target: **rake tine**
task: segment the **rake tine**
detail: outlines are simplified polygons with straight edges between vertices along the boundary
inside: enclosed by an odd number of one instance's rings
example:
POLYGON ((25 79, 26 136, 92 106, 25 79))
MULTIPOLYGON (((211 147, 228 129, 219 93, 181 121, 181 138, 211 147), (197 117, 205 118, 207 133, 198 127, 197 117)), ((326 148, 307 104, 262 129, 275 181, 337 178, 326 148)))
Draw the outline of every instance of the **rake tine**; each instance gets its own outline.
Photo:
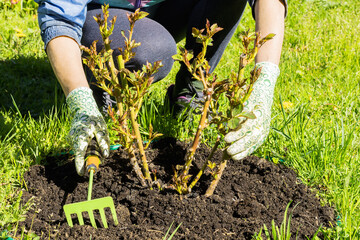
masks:
POLYGON ((113 220, 115 224, 115 226, 118 225, 118 221, 116 211, 114 206, 112 207, 110 207, 111 212, 112 214, 113 220))
POLYGON ((91 223, 94 228, 98 228, 97 227, 95 220, 94 215, 92 211, 88 211, 88 213, 90 220, 91 223))
POLYGON ((107 198, 106 196, 106 202, 107 206, 105 207, 108 207, 110 210, 112 214, 112 216, 115 226, 118 225, 117 213, 116 212, 113 200, 109 195, 107 198))
POLYGON ((79 225, 84 225, 84 222, 83 217, 81 212, 78 212, 76 213, 79 221, 79 225))
POLYGON ((108 228, 108 226, 105 214, 104 209, 99 209, 99 211, 101 218, 104 228, 108 228))
POLYGON ((71 215, 67 210, 66 212, 67 207, 66 209, 67 206, 64 206, 64 210, 65 216, 67 220, 68 225, 71 227, 73 227, 73 223, 72 220, 71 215))

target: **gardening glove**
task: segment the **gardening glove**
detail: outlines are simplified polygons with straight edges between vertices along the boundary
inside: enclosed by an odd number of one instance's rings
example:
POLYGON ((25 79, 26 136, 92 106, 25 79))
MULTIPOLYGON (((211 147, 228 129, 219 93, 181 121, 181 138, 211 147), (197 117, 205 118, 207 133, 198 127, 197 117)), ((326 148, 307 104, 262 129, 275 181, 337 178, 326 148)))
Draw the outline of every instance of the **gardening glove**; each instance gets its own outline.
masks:
POLYGON ((100 112, 94 99, 91 88, 85 87, 80 87, 70 92, 66 100, 73 118, 70 131, 68 137, 68 139, 73 148, 75 156, 75 164, 77 173, 81 176, 85 174, 85 160, 84 160, 86 151, 91 140, 95 137, 100 148, 102 156, 106 158, 109 156, 109 144, 110 142, 106 124, 103 117, 100 112))
POLYGON ((239 160, 253 153, 265 140, 268 135, 270 129, 271 113, 271 109, 273 101, 274 89, 277 79, 280 73, 280 71, 277 65, 269 62, 256 63, 255 68, 262 68, 260 75, 256 82, 254 83, 253 90, 244 105, 244 111, 253 112, 257 118, 253 119, 247 119, 242 125, 240 129, 228 132, 225 136, 224 141, 231 145, 227 148, 227 152, 233 160, 239 160))

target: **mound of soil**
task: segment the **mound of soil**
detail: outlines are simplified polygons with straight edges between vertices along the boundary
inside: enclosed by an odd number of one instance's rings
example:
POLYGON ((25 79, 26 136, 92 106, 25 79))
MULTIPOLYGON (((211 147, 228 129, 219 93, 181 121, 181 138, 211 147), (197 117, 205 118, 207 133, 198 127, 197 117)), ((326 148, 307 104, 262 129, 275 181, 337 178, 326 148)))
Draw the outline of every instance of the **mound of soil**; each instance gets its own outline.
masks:
MULTIPOLYGON (((192 193, 186 196, 179 196, 174 190, 150 190, 141 186, 133 174, 125 153, 121 149, 112 153, 111 157, 103 164, 100 171, 94 176, 93 199, 111 196, 114 200, 119 220, 119 225, 114 227, 112 217, 107 213, 108 221, 110 225, 108 229, 101 228, 101 220, 97 215, 98 229, 92 228, 88 219, 83 227, 77 224, 72 228, 68 227, 62 208, 64 204, 69 204, 86 200, 88 183, 87 177, 80 177, 76 174, 72 161, 59 166, 54 165, 58 160, 53 160, 54 164, 43 166, 37 165, 31 167, 24 177, 26 182, 28 191, 24 191, 23 198, 24 203, 34 196, 35 204, 32 210, 28 212, 26 220, 20 224, 20 229, 31 230, 44 239, 162 239, 173 222, 172 232, 181 222, 181 224, 173 239, 251 239, 254 233, 259 231, 265 223, 269 229, 273 218, 279 226, 282 222, 287 204, 292 201, 289 212, 294 212, 291 223, 293 236, 299 233, 299 239, 304 239, 313 235, 321 225, 327 227, 335 221, 334 210, 326 206, 321 206, 320 201, 313 192, 299 181, 294 171, 281 165, 276 165, 270 162, 253 156, 239 161, 230 161, 212 197, 206 198, 203 195, 211 179, 207 173, 194 188, 192 193)), ((182 163, 187 145, 172 139, 163 139, 151 145, 147 152, 147 156, 151 168, 157 170, 157 177, 164 182, 169 182, 173 173, 172 166, 182 163)), ((195 171, 210 153, 208 148, 201 146, 196 155, 197 163, 194 167, 195 171)), ((220 152, 214 158, 220 159, 220 152)))

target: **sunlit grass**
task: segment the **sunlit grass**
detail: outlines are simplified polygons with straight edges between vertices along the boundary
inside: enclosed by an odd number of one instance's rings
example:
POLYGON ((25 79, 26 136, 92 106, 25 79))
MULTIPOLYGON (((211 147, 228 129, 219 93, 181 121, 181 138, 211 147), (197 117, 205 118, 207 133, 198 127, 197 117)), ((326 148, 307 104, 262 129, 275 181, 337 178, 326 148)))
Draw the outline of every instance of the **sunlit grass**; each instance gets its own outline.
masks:
POLYGON ((42 164, 45 156, 53 155, 66 148, 65 138, 69 128, 69 122, 65 117, 66 110, 61 114, 55 109, 48 114, 35 119, 28 115, 24 116, 17 110, 15 104, 15 110, 0 111, 0 123, 2 127, 0 133, 0 203, 0 226, 15 226, 18 221, 22 219, 25 212, 31 204, 20 203, 21 191, 26 185, 23 180, 23 173, 28 169, 31 164, 42 164))

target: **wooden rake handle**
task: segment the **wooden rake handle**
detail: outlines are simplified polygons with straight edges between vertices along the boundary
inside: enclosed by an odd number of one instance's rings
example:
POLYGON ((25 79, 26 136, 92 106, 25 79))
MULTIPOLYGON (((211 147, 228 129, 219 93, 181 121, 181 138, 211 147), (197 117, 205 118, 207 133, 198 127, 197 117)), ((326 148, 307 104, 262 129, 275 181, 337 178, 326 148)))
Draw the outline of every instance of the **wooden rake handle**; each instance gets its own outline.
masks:
POLYGON ((93 183, 93 177, 95 172, 99 169, 99 165, 101 162, 100 160, 101 156, 100 149, 95 138, 93 138, 90 143, 87 149, 86 156, 85 154, 86 164, 86 168, 89 173, 89 180, 88 193, 87 200, 89 201, 91 200, 93 183))
POLYGON ((99 165, 101 162, 101 160, 100 160, 102 156, 100 152, 100 149, 95 138, 93 138, 90 143, 87 149, 85 156, 86 164, 86 168, 89 173, 91 169, 92 170, 95 172, 99 169, 99 165))

